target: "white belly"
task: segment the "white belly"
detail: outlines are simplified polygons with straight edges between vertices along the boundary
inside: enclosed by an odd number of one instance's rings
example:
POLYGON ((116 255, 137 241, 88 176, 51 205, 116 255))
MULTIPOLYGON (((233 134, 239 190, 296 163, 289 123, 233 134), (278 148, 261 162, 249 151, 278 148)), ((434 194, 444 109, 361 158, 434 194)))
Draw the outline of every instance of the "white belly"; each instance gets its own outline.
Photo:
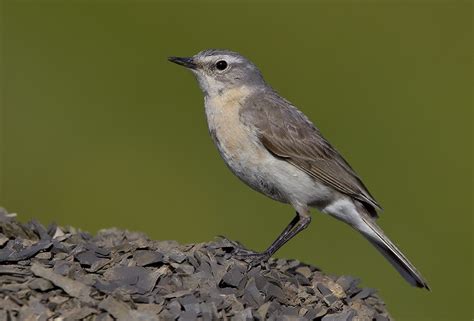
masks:
POLYGON ((205 99, 206 114, 211 135, 223 159, 232 172, 252 188, 278 201, 295 205, 310 205, 327 203, 333 196, 333 190, 317 182, 302 171, 285 161, 276 158, 268 152, 258 139, 255 131, 243 124, 239 118, 240 100, 248 94, 243 89, 228 93, 224 95, 205 99))

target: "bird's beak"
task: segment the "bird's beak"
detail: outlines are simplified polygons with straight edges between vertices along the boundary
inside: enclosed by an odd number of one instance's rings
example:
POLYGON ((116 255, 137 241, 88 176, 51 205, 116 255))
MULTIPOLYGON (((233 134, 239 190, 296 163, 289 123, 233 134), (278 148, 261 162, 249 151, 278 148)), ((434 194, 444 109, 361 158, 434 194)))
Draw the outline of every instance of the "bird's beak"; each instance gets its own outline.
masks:
POLYGON ((193 58, 189 57, 168 57, 168 60, 179 65, 181 65, 187 68, 194 69, 196 69, 197 66, 196 65, 194 62, 193 58))

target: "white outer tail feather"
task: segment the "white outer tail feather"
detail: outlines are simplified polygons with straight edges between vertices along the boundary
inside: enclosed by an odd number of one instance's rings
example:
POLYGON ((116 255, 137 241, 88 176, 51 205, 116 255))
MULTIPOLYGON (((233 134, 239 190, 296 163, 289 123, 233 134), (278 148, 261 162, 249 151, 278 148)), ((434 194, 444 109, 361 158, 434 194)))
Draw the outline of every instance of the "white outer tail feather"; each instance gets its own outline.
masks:
POLYGON ((383 232, 376 224, 373 219, 369 217, 366 213, 359 211, 363 226, 359 224, 355 225, 355 226, 374 246, 394 267, 401 275, 402 277, 412 285, 430 290, 428 284, 414 266, 388 237, 383 232))

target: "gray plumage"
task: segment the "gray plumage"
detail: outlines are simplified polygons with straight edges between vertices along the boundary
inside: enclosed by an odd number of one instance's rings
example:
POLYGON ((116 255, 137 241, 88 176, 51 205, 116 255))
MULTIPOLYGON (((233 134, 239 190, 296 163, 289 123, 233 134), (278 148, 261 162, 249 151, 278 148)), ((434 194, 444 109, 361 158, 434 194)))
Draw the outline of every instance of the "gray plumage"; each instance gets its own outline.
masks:
POLYGON ((343 158, 321 134, 319 130, 312 124, 306 116, 288 101, 271 89, 267 89, 256 93, 247 99, 240 113, 243 122, 250 126, 254 126, 258 131, 259 138, 265 148, 277 157, 283 159, 302 170, 312 177, 332 187, 337 190, 362 202, 368 206, 372 215, 376 217, 376 212, 373 208, 382 209, 371 195, 357 174, 343 158))
POLYGON ((360 178, 352 168, 303 113, 273 90, 265 81, 257 67, 251 62, 239 54, 231 51, 214 49, 201 52, 190 58, 169 57, 171 61, 189 68, 196 76, 205 97, 206 116, 212 138, 229 169, 244 182, 254 189, 276 200, 291 204, 298 214, 267 250, 261 253, 243 250, 235 254, 253 259, 265 259, 269 257, 292 237, 308 226, 311 220, 309 208, 313 207, 350 225, 360 232, 375 246, 410 284, 428 289, 427 283, 416 269, 375 223, 377 212, 381 207, 370 193, 360 178))

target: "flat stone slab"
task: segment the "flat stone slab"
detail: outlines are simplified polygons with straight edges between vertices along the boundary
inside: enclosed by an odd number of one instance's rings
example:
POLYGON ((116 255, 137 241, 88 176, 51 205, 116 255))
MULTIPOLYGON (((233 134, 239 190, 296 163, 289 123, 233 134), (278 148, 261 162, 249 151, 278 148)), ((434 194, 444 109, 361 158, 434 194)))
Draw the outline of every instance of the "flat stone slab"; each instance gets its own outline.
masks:
POLYGON ((334 321, 392 320, 374 289, 358 287, 359 280, 349 276, 328 276, 315 267, 293 260, 272 258, 266 262, 257 264, 234 258, 233 253, 240 244, 221 237, 212 242, 193 244, 180 244, 175 241, 153 241, 142 233, 119 230, 114 228, 102 230, 95 236, 71 227, 60 227, 53 224, 45 227, 35 220, 24 224, 17 221, 14 216, 0 208, 0 320, 180 320, 311 320, 334 321))

